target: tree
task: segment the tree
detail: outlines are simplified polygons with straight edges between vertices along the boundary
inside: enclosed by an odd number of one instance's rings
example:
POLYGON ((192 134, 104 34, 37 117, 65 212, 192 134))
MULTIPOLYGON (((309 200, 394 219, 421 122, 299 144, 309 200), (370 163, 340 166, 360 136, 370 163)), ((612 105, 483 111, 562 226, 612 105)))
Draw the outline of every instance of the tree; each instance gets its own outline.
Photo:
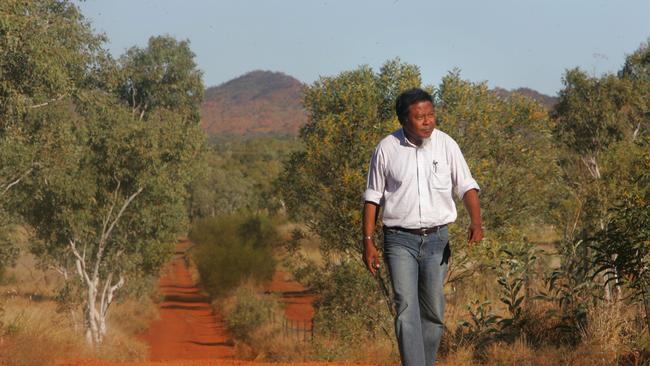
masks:
POLYGON ((650 83, 650 39, 649 39, 640 45, 640 47, 631 54, 627 56, 624 65, 617 75, 621 78, 635 80, 642 80, 650 83))
MULTIPOLYGON (((568 70, 564 77, 564 87, 560 93, 558 103, 553 113, 556 121, 554 135, 561 153, 560 163, 566 185, 570 188, 571 197, 564 219, 566 223, 565 240, 569 244, 590 239, 597 233, 606 229, 609 210, 623 194, 631 188, 640 165, 635 164, 647 143, 640 139, 648 130, 649 120, 648 116, 650 84, 643 76, 643 61, 647 46, 643 46, 629 57, 619 75, 589 76, 579 68, 568 70)), ((618 283, 620 276, 606 272, 604 280, 606 284, 605 299, 612 299, 611 285, 618 283)), ((581 246, 585 269, 590 267, 593 253, 587 246, 581 246)))
MULTIPOLYGON (((606 227, 595 235, 592 240, 592 245, 596 253, 595 259, 598 266, 597 273, 603 272, 607 274, 608 278, 615 279, 630 289, 633 301, 643 303, 647 323, 650 329, 650 171, 650 149, 646 148, 645 155, 637 163, 642 167, 635 181, 635 188, 624 193, 621 199, 610 211, 609 219, 606 227)), ((647 138, 650 144, 650 134, 647 138)))
MULTIPOLYGON (((52 124, 57 125, 57 120, 42 120, 32 116, 44 110, 54 108, 58 105, 68 105, 72 99, 82 94, 86 87, 94 81, 96 68, 106 56, 101 49, 102 37, 94 35, 77 8, 68 0, 50 0, 30 1, 9 0, 0 2, 0 157, 0 236, 5 236, 9 227, 8 223, 21 221, 13 214, 20 202, 14 193, 20 184, 31 178, 34 172, 44 167, 43 160, 48 158, 45 152, 54 141, 52 124)), ((16 250, 9 239, 0 242, 0 267, 15 258, 16 250)))
POLYGON ((169 36, 150 37, 146 49, 135 47, 128 50, 125 55, 120 58, 120 65, 123 72, 123 79, 117 90, 119 95, 131 108, 133 114, 141 119, 148 111, 162 108, 178 111, 197 121, 199 120, 199 113, 196 107, 202 102, 204 90, 202 80, 202 72, 198 70, 194 60, 194 55, 189 46, 189 41, 179 41, 169 36))
MULTIPOLYGON (((377 74, 365 67, 320 80, 307 88, 304 100, 309 120, 300 133, 306 150, 292 154, 278 182, 278 186, 290 216, 305 222, 322 240, 321 249, 326 260, 324 267, 307 267, 306 278, 324 295, 317 319, 326 327, 347 326, 345 331, 352 340, 351 324, 358 324, 357 330, 374 334, 388 333, 391 301, 388 291, 386 273, 381 273, 379 285, 371 289, 367 286, 372 280, 361 262, 360 236, 362 199, 368 162, 378 140, 400 127, 394 112, 395 97, 404 90, 421 84, 418 67, 389 60, 377 74), (360 301, 367 311, 353 315, 334 314, 335 309, 360 308, 360 301), (345 291, 350 288, 368 288, 351 300, 345 291)), ((547 218, 544 213, 557 199, 555 195, 559 177, 551 142, 550 124, 544 108, 530 99, 519 97, 504 100, 491 93, 484 83, 472 83, 461 79, 457 73, 452 73, 444 79, 438 91, 439 99, 436 103, 439 128, 458 141, 481 187, 482 202, 485 208, 485 223, 497 238, 513 228, 521 231, 533 222, 544 222, 547 218)), ((455 257, 464 249, 463 234, 454 238, 455 257)))
MULTIPOLYGON (((23 203, 21 210, 26 220, 34 229, 38 240, 31 249, 43 264, 58 269, 69 282, 75 277, 81 279, 86 337, 89 343, 101 344, 107 331, 106 320, 111 305, 120 287, 147 274, 155 274, 171 255, 176 237, 186 229, 186 211, 187 189, 196 172, 195 162, 201 157, 205 144, 204 135, 198 125, 198 104, 170 105, 153 104, 133 114, 133 105, 110 93, 116 89, 87 89, 83 97, 33 113, 30 117, 35 125, 45 126, 50 138, 42 166, 21 188, 23 203)), ((147 95, 164 94, 167 87, 186 95, 198 94, 202 87, 200 83, 179 82, 193 89, 178 91, 171 85, 154 84, 156 92, 142 91, 147 95)), ((117 70, 129 80, 135 69, 106 65, 112 70, 117 70)), ((109 87, 114 80, 100 80, 97 85, 109 87)), ((152 65, 140 64, 144 69, 157 69, 152 65)), ((186 75, 200 75, 196 70, 186 75)), ((145 56, 150 50, 141 50, 145 56)))
MULTIPOLYGON (((551 140, 551 124, 544 108, 532 99, 520 96, 503 99, 490 91, 485 83, 474 83, 461 79, 458 72, 452 72, 443 78, 439 90, 440 102, 438 108, 438 127, 454 138, 461 147, 473 175, 481 187, 480 192, 484 223, 488 230, 502 232, 515 228, 520 231, 528 226, 549 222, 548 212, 559 200, 562 194, 556 157, 551 140)), ((465 215, 459 215, 459 226, 465 229, 465 215)))

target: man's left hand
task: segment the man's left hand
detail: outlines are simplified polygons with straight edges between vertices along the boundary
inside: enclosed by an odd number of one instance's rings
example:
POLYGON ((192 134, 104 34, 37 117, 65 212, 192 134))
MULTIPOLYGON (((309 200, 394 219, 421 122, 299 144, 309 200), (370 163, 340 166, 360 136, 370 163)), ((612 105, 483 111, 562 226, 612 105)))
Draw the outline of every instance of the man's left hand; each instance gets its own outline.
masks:
POLYGON ((483 238, 483 229, 481 224, 477 224, 471 223, 468 232, 468 244, 471 245, 480 242, 483 238))

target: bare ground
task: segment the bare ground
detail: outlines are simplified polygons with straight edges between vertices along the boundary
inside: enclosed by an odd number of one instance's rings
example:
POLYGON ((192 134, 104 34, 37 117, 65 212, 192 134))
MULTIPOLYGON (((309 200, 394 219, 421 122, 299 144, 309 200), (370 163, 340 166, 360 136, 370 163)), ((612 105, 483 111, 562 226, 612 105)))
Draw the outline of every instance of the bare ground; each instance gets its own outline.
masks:
MULTIPOLYGON (((160 318, 152 323, 150 328, 141 338, 149 345, 150 361, 121 363, 97 360, 82 360, 66 363, 61 366, 191 366, 279 366, 283 365, 302 366, 332 366, 337 364, 318 362, 282 364, 244 361, 234 359, 234 347, 226 332, 223 321, 218 314, 213 313, 209 297, 201 292, 193 282, 183 256, 190 243, 186 241, 179 241, 175 255, 160 280, 160 289, 164 299, 160 304, 160 318)), ((286 272, 278 271, 270 284, 265 287, 266 291, 278 294, 285 305, 285 314, 288 320, 310 321, 315 313, 312 304, 314 297, 299 284, 292 280, 286 272)))

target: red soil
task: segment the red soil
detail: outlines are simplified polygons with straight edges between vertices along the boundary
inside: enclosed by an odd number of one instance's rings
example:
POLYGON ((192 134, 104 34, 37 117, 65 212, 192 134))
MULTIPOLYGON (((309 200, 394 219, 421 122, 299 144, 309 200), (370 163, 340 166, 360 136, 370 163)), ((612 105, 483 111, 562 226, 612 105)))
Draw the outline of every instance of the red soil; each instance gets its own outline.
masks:
POLYGON ((223 322, 218 315, 213 314, 209 297, 202 293, 193 282, 184 259, 185 251, 190 244, 186 241, 180 241, 177 245, 175 255, 160 280, 160 290, 165 299, 159 306, 160 319, 153 322, 148 331, 142 338, 150 347, 150 360, 155 361, 188 359, 201 359, 228 358, 233 356, 233 345, 227 336, 223 322))
MULTIPOLYGON (((61 365, 74 366, 254 366, 334 366, 338 364, 318 362, 285 364, 242 361, 233 359, 233 346, 225 331, 223 322, 218 315, 213 314, 208 297, 200 292, 193 282, 183 257, 189 245, 188 241, 180 241, 177 246, 176 253, 160 280, 160 287, 164 300, 160 305, 160 319, 152 323, 150 329, 141 337, 150 347, 150 362, 140 362, 117 363, 97 360, 78 361, 61 365)), ((278 271, 273 278, 272 282, 265 287, 266 291, 278 294, 286 306, 285 311, 287 319, 301 321, 310 321, 315 313, 312 305, 314 297, 299 284, 291 280, 285 272, 278 271)))
POLYGON ((285 317, 290 320, 301 321, 311 321, 314 315, 314 310, 313 306, 314 298, 313 294, 305 289, 302 285, 292 280, 288 274, 282 270, 278 270, 274 275, 272 281, 264 287, 265 291, 276 294, 280 297, 280 301, 285 305, 285 317))

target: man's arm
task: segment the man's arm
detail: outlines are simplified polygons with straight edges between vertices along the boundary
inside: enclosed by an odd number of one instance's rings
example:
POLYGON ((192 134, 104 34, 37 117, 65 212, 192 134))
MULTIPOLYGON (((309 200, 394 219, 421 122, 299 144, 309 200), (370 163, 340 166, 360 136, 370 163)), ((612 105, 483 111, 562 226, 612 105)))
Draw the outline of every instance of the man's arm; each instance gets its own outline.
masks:
POLYGON ((463 196, 463 201, 466 208, 469 214, 471 221, 468 234, 468 242, 471 246, 472 243, 480 242, 483 238, 483 232, 481 215, 480 210, 480 204, 478 196, 478 191, 475 189, 469 189, 463 196))
POLYGON ((371 274, 374 276, 377 270, 380 266, 379 254, 375 245, 373 236, 375 229, 379 209, 379 205, 373 202, 367 201, 364 203, 363 216, 363 239, 364 249, 363 260, 371 274))

